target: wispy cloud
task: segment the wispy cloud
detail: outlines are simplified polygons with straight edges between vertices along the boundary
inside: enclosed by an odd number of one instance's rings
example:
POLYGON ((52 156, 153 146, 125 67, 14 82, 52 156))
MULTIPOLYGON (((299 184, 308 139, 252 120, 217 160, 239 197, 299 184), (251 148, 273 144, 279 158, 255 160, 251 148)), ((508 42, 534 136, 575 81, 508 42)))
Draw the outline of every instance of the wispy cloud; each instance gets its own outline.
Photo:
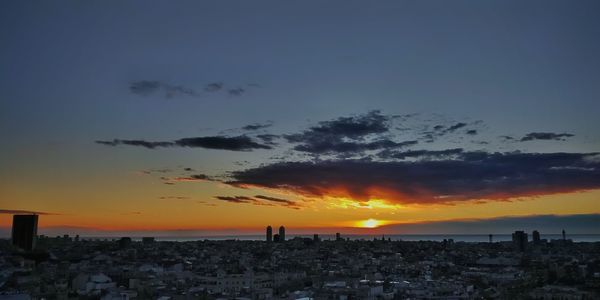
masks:
MULTIPOLYGON (((202 96, 204 94, 209 94, 223 92, 228 95, 233 96, 240 96, 247 92, 247 88, 245 88, 238 86, 227 87, 223 82, 213 82, 205 84, 199 90, 181 85, 169 83, 157 80, 138 80, 130 83, 129 88, 130 92, 136 95, 143 96, 161 95, 164 97, 169 99, 183 96, 194 97, 202 96)), ((247 87, 256 87, 252 85, 247 85, 247 87)))
POLYGON ((249 124, 245 126, 242 127, 243 130, 252 131, 263 129, 273 126, 273 122, 267 122, 263 123, 257 123, 249 124))
POLYGON ((47 215, 62 215, 62 214, 50 212, 37 211, 23 210, 2 209, 1 209, 0 210, 0 214, 12 214, 10 215, 19 214, 28 214, 47 215))
POLYGON ((158 93, 162 92, 166 98, 171 98, 179 96, 198 96, 197 92, 192 89, 179 85, 173 85, 166 83, 158 81, 152 80, 142 80, 130 83, 129 90, 133 93, 142 96, 147 96, 158 93))
POLYGON ((257 195, 253 197, 245 196, 215 196, 214 198, 218 200, 227 202, 231 203, 242 204, 249 204, 261 206, 281 206, 293 209, 300 209, 302 206, 297 203, 297 202, 290 200, 279 198, 261 195, 257 195))
POLYGON ((200 148, 220 150, 239 151, 250 151, 256 149, 272 149, 272 147, 268 145, 258 143, 248 136, 242 135, 233 137, 225 136, 214 136, 196 137, 184 138, 173 141, 157 141, 135 140, 130 140, 116 139, 105 141, 107 140, 98 140, 96 143, 108 146, 116 146, 123 145, 143 147, 148 149, 152 149, 168 147, 177 147, 200 148))

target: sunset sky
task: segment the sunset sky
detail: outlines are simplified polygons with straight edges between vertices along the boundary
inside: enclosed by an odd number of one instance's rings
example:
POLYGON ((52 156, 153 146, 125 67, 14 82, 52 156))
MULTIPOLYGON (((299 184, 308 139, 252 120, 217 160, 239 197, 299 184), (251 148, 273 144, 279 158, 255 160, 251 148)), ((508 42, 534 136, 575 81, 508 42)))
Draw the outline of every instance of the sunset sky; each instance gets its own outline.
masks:
POLYGON ((569 226, 571 232, 600 234, 600 1, 393 1, 372 3, 367 1, 163 1, 159 2, 135 1, 0 1, 0 185, 0 235, 7 235, 13 213, 39 212, 41 232, 96 234, 103 232, 182 232, 200 234, 260 233, 266 225, 286 225, 290 232, 419 233, 464 232, 470 223, 474 233, 501 232, 526 228, 558 232, 557 226, 569 226), (514 224, 514 229, 499 224, 508 220, 514 224))

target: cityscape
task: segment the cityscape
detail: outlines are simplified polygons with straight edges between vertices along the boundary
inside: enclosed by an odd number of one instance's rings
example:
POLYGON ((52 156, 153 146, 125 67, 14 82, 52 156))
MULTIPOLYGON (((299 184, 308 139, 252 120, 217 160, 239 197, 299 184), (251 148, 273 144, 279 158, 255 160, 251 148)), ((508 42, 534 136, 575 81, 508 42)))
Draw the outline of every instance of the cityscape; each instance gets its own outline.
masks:
POLYGON ((577 300, 600 299, 600 0, 412 0, 370 1, 364 0, 244 1, 186 0, 152 1, 145 0, 79 1, 2 0, 0 8, 0 300, 340 300, 457 299, 577 300))
POLYGON ((318 233, 311 238, 286 238, 286 228, 281 225, 275 235, 271 226, 266 226, 264 240, 202 240, 183 242, 156 241, 154 237, 106 239, 72 237, 68 235, 53 237, 37 235, 38 215, 14 215, 11 243, 3 239, 0 250, 0 298, 11 299, 485 299, 493 298, 508 299, 596 299, 600 297, 600 242, 573 242, 563 229, 561 239, 542 239, 539 231, 533 231, 531 241, 525 231, 514 231, 511 242, 494 242, 491 233, 488 242, 457 242, 448 238, 440 242, 392 240, 383 236, 370 240, 349 238, 336 233, 334 239, 320 240, 318 233))

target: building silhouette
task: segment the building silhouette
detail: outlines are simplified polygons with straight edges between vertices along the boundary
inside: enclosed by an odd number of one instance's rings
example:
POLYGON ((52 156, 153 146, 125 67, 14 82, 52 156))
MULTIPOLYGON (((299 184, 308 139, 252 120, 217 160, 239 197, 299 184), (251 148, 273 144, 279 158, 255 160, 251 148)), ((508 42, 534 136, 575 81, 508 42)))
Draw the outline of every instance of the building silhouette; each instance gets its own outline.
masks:
POLYGON ((155 242, 155 238, 153 237, 142 237, 142 243, 145 244, 153 244, 155 242))
POLYGON ((36 244, 38 223, 38 215, 33 214, 31 215, 13 215, 12 236, 12 244, 26 251, 30 251, 34 249, 36 244))
POLYGON ((280 239, 280 235, 278 234, 274 234, 273 236, 273 240, 274 242, 278 242, 282 241, 280 239))
POLYGON ((540 238, 540 233, 536 230, 535 229, 532 233, 532 240, 534 244, 536 244, 540 243, 541 239, 540 238))
POLYGON ((313 237, 313 241, 315 242, 319 242, 320 240, 319 236, 318 234, 314 234, 313 237))
POLYGON ((562 238, 564 242, 566 239, 566 233, 564 229, 562 231, 562 238))
POLYGON ((336 241, 340 241, 341 239, 341 235, 338 231, 338 233, 336 233, 336 241))
POLYGON ((522 231, 515 231, 512 235, 512 241, 515 248, 517 250, 522 252, 526 250, 527 245, 528 241, 528 236, 526 232, 522 231))
POLYGON ((284 242, 286 240, 285 233, 285 228, 284 226, 280 226, 279 229, 279 240, 280 242, 284 242))
POLYGON ((272 242, 273 240, 272 228, 271 226, 267 226, 266 229, 266 241, 268 242, 272 242))
POLYGON ((493 243, 493 234, 489 234, 489 243, 493 243))

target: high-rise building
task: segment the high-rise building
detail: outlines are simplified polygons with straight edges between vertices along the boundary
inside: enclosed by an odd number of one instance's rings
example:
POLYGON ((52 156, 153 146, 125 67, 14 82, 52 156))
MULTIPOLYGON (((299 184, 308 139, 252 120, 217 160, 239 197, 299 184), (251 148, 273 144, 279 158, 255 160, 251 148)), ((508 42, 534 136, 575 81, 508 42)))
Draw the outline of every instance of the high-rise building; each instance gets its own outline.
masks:
POLYGON ((271 226, 267 226, 266 229, 266 241, 268 242, 272 242, 273 240, 272 232, 272 228, 271 226))
POLYGON ((13 215, 12 236, 12 244, 15 246, 27 251, 32 251, 35 247, 37 236, 38 219, 38 215, 31 214, 33 215, 13 215))
POLYGON ((512 241, 515 248, 519 251, 525 251, 528 241, 528 234, 523 231, 515 231, 512 235, 512 241))
POLYGON ((320 241, 319 236, 318 234, 314 234, 313 236, 313 240, 314 242, 318 242, 320 241))
POLYGON ((566 240, 566 233, 564 229, 562 231, 562 237, 563 241, 566 240))
POLYGON ((284 242, 286 238, 285 235, 285 228, 284 226, 280 226, 279 229, 279 240, 280 242, 284 242))
POLYGON ((540 233, 536 230, 535 229, 532 233, 532 240, 534 244, 536 244, 540 243, 540 233))
POLYGON ((273 241, 276 242, 280 242, 280 235, 278 234, 274 234, 273 237, 273 241))
POLYGON ((489 243, 493 243, 493 234, 489 234, 489 243))
POLYGON ((341 235, 338 231, 338 233, 336 233, 336 241, 340 241, 341 239, 341 235))

